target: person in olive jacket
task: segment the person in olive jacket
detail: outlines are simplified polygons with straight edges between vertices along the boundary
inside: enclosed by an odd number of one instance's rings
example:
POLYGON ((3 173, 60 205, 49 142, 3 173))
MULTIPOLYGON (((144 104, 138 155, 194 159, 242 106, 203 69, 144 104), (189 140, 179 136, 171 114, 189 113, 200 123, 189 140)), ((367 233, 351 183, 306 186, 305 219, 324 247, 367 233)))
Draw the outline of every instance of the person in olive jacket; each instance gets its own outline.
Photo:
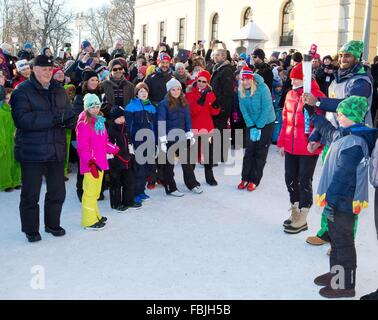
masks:
POLYGON ((73 128, 76 120, 68 97, 62 85, 52 79, 53 67, 53 60, 46 56, 40 55, 35 58, 33 72, 30 78, 19 85, 12 95, 10 102, 12 109, 12 115, 17 129, 15 139, 15 158, 21 163, 22 183, 20 210, 22 229, 30 243, 41 240, 39 232, 39 198, 42 182, 42 175, 46 176, 47 191, 44 206, 44 215, 45 231, 51 233, 55 236, 63 236, 66 232, 60 225, 61 210, 65 199, 64 162, 66 155, 66 128, 73 128))

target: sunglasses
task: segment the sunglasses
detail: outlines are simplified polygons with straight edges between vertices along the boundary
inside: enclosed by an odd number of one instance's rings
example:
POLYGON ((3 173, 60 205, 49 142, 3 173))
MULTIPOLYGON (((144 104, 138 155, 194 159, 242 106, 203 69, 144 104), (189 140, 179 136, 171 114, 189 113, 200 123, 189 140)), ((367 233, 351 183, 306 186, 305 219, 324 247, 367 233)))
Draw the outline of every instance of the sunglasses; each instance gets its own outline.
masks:
POLYGON ((257 58, 257 56, 253 55, 252 56, 253 59, 257 58))
POLYGON ((196 81, 199 83, 207 83, 207 81, 199 80, 196 81))
POLYGON ((113 68, 112 71, 117 72, 117 71, 121 71, 124 69, 122 68, 113 68))

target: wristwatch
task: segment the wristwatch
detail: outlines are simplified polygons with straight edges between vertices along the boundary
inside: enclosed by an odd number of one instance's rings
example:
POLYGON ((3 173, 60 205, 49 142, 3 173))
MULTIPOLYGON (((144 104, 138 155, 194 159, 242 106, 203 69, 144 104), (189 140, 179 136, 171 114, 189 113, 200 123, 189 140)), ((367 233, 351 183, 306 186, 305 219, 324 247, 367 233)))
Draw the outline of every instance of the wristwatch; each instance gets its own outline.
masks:
POLYGON ((319 99, 318 99, 316 103, 315 102, 315 106, 319 108, 321 103, 319 99))

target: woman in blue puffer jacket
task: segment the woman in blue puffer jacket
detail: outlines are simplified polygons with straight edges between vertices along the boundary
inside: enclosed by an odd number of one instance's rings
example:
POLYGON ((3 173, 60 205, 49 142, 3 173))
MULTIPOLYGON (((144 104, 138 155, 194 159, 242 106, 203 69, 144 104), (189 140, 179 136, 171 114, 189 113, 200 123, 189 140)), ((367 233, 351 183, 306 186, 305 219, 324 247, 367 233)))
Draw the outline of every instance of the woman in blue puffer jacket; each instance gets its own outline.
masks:
POLYGON ((247 189, 249 191, 255 190, 262 178, 268 152, 274 127, 275 115, 271 93, 268 87, 264 82, 263 78, 257 74, 253 74, 252 70, 246 66, 241 70, 241 77, 238 92, 240 109, 247 127, 246 149, 243 161, 242 180, 238 187, 239 190, 247 189))

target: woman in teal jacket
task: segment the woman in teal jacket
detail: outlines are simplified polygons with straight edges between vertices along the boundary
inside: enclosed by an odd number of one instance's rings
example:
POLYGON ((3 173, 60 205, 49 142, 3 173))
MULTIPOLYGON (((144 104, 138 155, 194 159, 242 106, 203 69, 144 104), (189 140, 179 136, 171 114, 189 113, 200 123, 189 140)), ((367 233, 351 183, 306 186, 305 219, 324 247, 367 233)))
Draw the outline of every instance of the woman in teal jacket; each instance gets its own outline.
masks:
POLYGON ((245 154, 243 159, 242 180, 238 187, 239 190, 246 189, 251 192, 258 186, 262 178, 268 152, 274 127, 275 115, 271 93, 268 87, 264 82, 263 78, 257 74, 253 74, 252 70, 246 66, 242 68, 238 92, 240 109, 247 127, 246 133, 247 133, 245 154))

